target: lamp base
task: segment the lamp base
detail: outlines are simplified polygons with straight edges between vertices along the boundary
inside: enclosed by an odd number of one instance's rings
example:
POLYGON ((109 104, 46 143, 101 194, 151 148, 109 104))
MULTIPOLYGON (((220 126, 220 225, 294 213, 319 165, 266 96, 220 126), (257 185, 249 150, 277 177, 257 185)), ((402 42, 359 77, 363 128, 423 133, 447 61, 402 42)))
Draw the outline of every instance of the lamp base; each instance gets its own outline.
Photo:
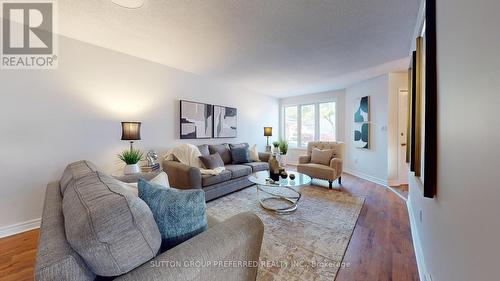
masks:
POLYGON ((265 149, 265 152, 271 153, 272 151, 271 146, 269 145, 267 145, 265 149))

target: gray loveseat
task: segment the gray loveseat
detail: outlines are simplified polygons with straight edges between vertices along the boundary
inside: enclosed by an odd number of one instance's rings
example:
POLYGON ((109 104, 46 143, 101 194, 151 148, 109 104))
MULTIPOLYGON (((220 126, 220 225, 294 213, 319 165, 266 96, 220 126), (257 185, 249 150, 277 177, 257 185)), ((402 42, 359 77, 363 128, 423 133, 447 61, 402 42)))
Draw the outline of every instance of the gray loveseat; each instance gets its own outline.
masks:
MULTIPOLYGON (((232 164, 231 148, 230 144, 219 144, 217 145, 199 145, 198 147, 202 155, 206 155, 219 153, 224 163, 226 170, 220 174, 215 176, 209 175, 202 175, 200 169, 183 164, 177 161, 172 161, 166 160, 162 162, 163 170, 167 173, 169 180, 171 186, 181 189, 204 189, 206 200, 209 201, 227 194, 244 188, 253 184, 248 180, 248 175, 253 174, 251 173, 270 169, 268 164, 270 153, 259 153, 260 161, 240 164, 236 165, 232 164)), ((244 143, 242 144, 233 144, 232 147, 237 146, 246 145, 248 148, 248 144, 244 143)))
POLYGON ((159 233, 150 210, 144 202, 125 189, 113 178, 98 171, 96 167, 86 160, 68 165, 60 181, 50 183, 46 190, 34 275, 35 280, 82 281, 101 280, 97 275, 108 276, 105 280, 170 280, 174 281, 207 280, 235 280, 252 281, 256 279, 257 269, 263 234, 263 224, 256 215, 249 213, 242 213, 220 223, 209 216, 209 228, 204 232, 165 252, 158 252, 160 240, 159 233), (224 266, 223 262, 250 262, 250 266, 224 266), (101 275, 97 272, 108 272, 101 275))

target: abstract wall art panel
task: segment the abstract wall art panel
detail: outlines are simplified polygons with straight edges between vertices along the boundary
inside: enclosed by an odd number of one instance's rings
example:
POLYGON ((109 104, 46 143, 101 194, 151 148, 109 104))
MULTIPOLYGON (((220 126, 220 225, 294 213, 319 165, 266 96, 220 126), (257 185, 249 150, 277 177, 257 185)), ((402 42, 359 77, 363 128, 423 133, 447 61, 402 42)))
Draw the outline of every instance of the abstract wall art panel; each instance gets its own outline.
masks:
POLYGON ((366 149, 370 149, 370 123, 369 125, 370 117, 370 96, 365 96, 355 100, 353 114, 354 123, 353 128, 353 136, 354 146, 357 148, 366 149))
POLYGON ((354 123, 354 125, 353 140, 356 148, 369 149, 369 132, 369 123, 354 123))
POLYGON ((365 96, 360 98, 356 100, 356 104, 354 110, 354 122, 359 123, 367 122, 370 121, 369 118, 369 96, 365 96))
POLYGON ((208 104, 180 100, 180 139, 201 139, 212 138, 213 134, 213 106, 208 104))
POLYGON ((214 105, 214 138, 233 138, 237 137, 237 109, 235 108, 214 105))

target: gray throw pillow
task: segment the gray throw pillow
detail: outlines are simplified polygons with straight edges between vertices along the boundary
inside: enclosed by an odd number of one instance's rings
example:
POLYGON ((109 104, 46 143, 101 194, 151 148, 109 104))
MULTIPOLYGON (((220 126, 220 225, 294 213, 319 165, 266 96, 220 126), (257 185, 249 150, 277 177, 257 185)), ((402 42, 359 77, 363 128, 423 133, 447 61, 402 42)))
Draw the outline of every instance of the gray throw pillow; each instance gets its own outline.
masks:
POLYGON ((210 154, 209 150, 208 145, 204 144, 203 145, 199 145, 197 146, 201 154, 201 155, 205 156, 210 155, 210 154))
POLYGON ((225 165, 226 164, 231 164, 232 161, 231 156, 230 148, 228 144, 221 144, 217 145, 211 145, 207 146, 209 147, 210 154, 218 153, 221 157, 225 165))
POLYGON ((204 156, 199 156, 199 158, 207 170, 208 169, 214 169, 220 167, 224 167, 224 163, 220 155, 221 154, 215 153, 210 155, 204 156))
POLYGON ((233 148, 231 149, 232 163, 235 164, 240 164, 247 163, 251 162, 249 158, 249 152, 248 147, 244 146, 243 147, 233 148))

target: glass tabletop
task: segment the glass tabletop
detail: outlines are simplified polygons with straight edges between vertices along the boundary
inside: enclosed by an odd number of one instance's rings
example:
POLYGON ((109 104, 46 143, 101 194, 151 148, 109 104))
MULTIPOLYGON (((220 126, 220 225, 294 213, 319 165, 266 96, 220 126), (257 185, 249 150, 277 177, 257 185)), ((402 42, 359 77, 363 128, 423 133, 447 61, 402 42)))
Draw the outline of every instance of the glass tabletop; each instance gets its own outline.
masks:
POLYGON ((269 171, 261 171, 252 174, 247 178, 253 183, 260 185, 272 186, 281 187, 295 187, 310 184, 311 182, 311 178, 304 174, 296 172, 291 171, 287 171, 288 177, 284 179, 280 177, 280 180, 272 183, 265 179, 269 179, 269 171), (293 180, 289 178, 292 173, 295 177, 293 180))

